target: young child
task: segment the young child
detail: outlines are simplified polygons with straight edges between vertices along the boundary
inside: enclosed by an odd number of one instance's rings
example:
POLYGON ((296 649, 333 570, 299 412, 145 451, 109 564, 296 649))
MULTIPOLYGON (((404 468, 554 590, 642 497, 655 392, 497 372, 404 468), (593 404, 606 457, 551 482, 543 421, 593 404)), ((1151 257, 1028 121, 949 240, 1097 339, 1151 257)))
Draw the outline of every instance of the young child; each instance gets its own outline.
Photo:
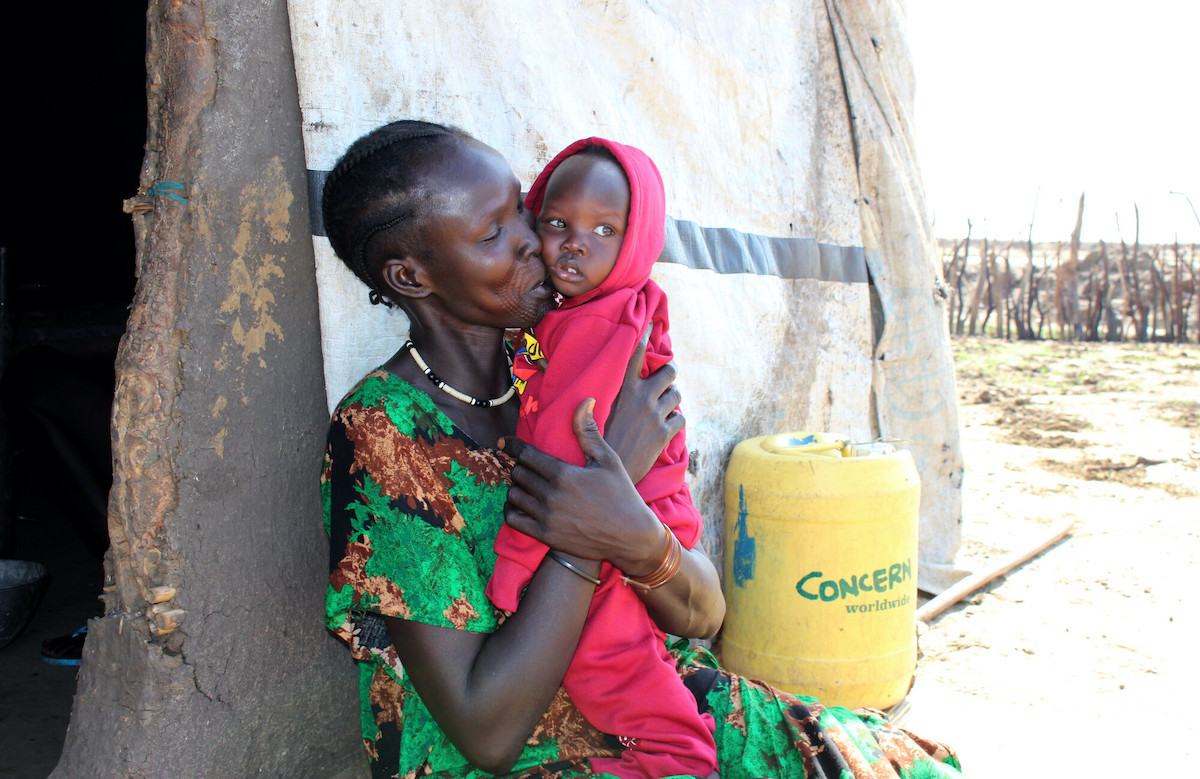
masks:
MULTIPOLYGON (((596 137, 566 147, 539 175, 526 198, 542 240, 542 256, 563 302, 540 322, 513 367, 522 393, 517 435, 558 458, 584 464, 570 423, 575 409, 584 398, 595 397, 594 417, 602 430, 622 381, 625 366, 647 327, 652 327, 643 376, 671 359, 666 296, 648 276, 665 243, 665 195, 661 175, 650 158, 638 149, 596 137)), ((623 777, 708 776, 717 766, 711 715, 698 715, 695 697, 684 687, 664 646, 665 636, 652 620, 634 588, 662 586, 678 568, 682 545, 690 550, 698 542, 703 524, 686 484, 687 451, 683 432, 675 437, 636 488, 663 523, 667 551, 658 570, 641 580, 627 578, 606 562, 576 652, 562 684, 584 716, 601 731, 618 737, 626 748, 620 759, 592 760, 593 769, 623 777)), ((498 560, 486 593, 499 608, 516 611, 522 591, 547 553, 547 546, 505 525, 494 542, 498 560)))

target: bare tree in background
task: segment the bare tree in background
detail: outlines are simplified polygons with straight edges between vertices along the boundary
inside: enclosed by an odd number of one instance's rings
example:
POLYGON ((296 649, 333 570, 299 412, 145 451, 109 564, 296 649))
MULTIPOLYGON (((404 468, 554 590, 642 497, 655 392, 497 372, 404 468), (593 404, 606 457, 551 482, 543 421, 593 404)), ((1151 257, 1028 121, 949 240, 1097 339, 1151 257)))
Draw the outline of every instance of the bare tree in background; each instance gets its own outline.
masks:
POLYGON ((1145 343, 1148 339, 1148 311, 1141 299, 1140 283, 1137 265, 1140 251, 1140 214, 1137 204, 1134 202, 1135 222, 1135 231, 1132 258, 1129 257, 1124 239, 1122 241, 1121 269, 1125 290, 1126 312, 1134 327, 1136 340, 1145 343))
POLYGON ((1100 240, 1082 257, 1081 233, 1085 198, 1082 194, 1070 242, 1057 242, 1052 256, 1043 248, 1042 265, 1039 269, 1032 220, 1022 245, 1028 261, 1023 269, 1012 255, 1015 240, 1000 247, 989 237, 980 238, 977 261, 970 258, 974 224, 968 219, 965 239, 943 245, 943 273, 951 288, 947 324, 954 335, 991 335, 1008 340, 1052 339, 1120 342, 1129 337, 1144 342, 1153 340, 1187 343, 1190 336, 1200 342, 1200 266, 1197 262, 1196 244, 1186 245, 1177 242, 1143 247, 1140 242, 1140 210, 1134 202, 1135 226, 1132 250, 1122 235, 1119 255, 1113 254, 1105 241, 1100 240), (1053 275, 1053 291, 1042 281, 1053 275), (996 316, 995 326, 989 330, 993 312, 996 316))
POLYGON ((1059 264, 1056 274, 1055 285, 1055 297, 1061 328, 1060 335, 1068 340, 1074 339, 1082 340, 1084 334, 1079 307, 1077 274, 1079 249, 1085 198, 1081 193, 1077 214, 1076 224, 1071 236, 1067 261, 1059 264))

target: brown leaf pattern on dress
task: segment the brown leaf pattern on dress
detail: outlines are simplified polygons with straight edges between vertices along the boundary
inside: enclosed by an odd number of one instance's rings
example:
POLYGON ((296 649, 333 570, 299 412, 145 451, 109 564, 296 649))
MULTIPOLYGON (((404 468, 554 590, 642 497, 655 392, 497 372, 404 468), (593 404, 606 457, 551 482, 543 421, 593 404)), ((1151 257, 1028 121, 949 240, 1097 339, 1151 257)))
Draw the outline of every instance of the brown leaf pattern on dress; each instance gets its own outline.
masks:
MULTIPOLYGON (((842 757, 855 777, 892 777, 894 775, 886 759, 872 766, 860 749, 854 748, 855 742, 839 723, 829 723, 825 729, 825 737, 831 743, 838 746, 842 757), (876 768, 880 768, 880 773, 876 774, 876 768)), ((825 749, 823 744, 821 750, 825 749)))
POLYGON ((374 659, 383 666, 390 668, 398 676, 403 675, 403 668, 394 645, 389 644, 386 648, 370 647, 363 647, 357 640, 358 633, 356 629, 349 642, 352 655, 356 660, 365 660, 374 659))
MULTIPOLYGON (((339 415, 346 429, 346 437, 354 444, 354 460, 349 472, 366 471, 377 481, 383 494, 393 499, 407 498, 412 508, 422 507, 425 512, 444 519, 446 531, 456 533, 466 525, 447 489, 447 482, 444 473, 450 468, 445 443, 430 445, 421 438, 408 438, 397 429, 382 407, 365 408, 358 402, 343 407, 339 415), (436 453, 439 448, 443 450, 440 456, 436 453)), ((462 442, 453 442, 457 452, 465 451, 462 442)))
POLYGON ((479 614, 467 599, 464 593, 460 593, 460 596, 454 599, 450 605, 443 612, 447 619, 458 629, 464 629, 470 620, 478 618, 479 614))
POLYGON ((549 766, 537 766, 518 775, 515 779, 564 779, 564 777, 575 777, 581 775, 591 775, 592 772, 586 758, 578 758, 567 761, 557 761, 549 766))
POLYGON ((526 743, 532 746, 540 744, 547 740, 554 740, 558 747, 559 760, 567 760, 577 757, 616 756, 620 752, 606 744, 603 734, 584 718, 565 691, 560 687, 526 743))
POLYGON ((376 747, 374 739, 366 738, 362 738, 364 749, 370 762, 374 762, 378 761, 378 751, 376 747))
POLYGON ((759 680, 746 680, 748 686, 757 688, 772 698, 782 713, 781 721, 777 726, 779 730, 789 735, 794 745, 804 756, 807 766, 814 756, 825 751, 825 731, 819 726, 819 718, 811 706, 806 706, 798 697, 773 687, 759 680), (797 716, 797 707, 801 707, 809 713, 804 717, 797 716))
POLYGON ((385 577, 366 575, 365 568, 373 553, 370 540, 368 536, 363 542, 351 542, 346 545, 346 554, 330 575, 330 584, 335 589, 340 590, 349 585, 360 599, 364 595, 372 595, 378 598, 378 610, 383 614, 407 618, 411 616, 410 608, 404 597, 403 592, 398 586, 385 577))
POLYGON ((509 456, 500 451, 488 449, 476 449, 468 447, 459 439, 447 437, 438 440, 428 446, 427 450, 437 472, 442 473, 449 472, 452 463, 456 462, 470 470, 473 476, 482 484, 490 487, 507 481, 513 461, 509 456))
POLYGON ((734 678, 729 686, 730 704, 730 710, 725 719, 727 724, 738 729, 745 736, 747 732, 747 727, 744 710, 742 704, 742 685, 738 683, 734 678))
POLYGON ((389 675, 387 671, 380 667, 375 670, 371 682, 369 694, 370 703, 376 708, 375 719, 376 723, 380 725, 391 722, 396 722, 399 728, 403 721, 403 706, 406 696, 402 687, 389 675))
POLYGON ((881 747, 893 764, 904 769, 911 769, 918 761, 930 757, 937 761, 944 762, 955 753, 944 744, 926 739, 904 729, 896 727, 876 734, 881 747))

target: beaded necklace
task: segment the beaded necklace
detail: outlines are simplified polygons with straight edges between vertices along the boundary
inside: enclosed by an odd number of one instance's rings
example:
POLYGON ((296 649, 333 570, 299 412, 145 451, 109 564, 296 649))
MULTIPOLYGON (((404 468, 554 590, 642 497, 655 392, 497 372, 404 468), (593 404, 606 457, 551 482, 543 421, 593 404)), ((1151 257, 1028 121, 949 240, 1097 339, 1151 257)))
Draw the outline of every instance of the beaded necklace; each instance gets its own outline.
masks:
POLYGON ((432 383, 444 392, 461 401, 473 406, 490 407, 502 405, 514 396, 516 389, 515 383, 502 395, 496 398, 488 400, 478 399, 448 385, 434 374, 417 350, 411 340, 407 340, 401 348, 407 349, 419 368, 432 383))

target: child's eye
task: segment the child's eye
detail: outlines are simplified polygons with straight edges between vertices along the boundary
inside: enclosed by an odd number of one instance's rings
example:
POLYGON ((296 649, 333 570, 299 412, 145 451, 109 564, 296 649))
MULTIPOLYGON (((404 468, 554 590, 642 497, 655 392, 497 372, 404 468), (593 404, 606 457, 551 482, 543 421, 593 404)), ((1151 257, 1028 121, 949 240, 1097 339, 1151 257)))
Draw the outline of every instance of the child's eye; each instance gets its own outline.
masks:
POLYGON ((557 229, 561 229, 565 227, 565 223, 562 219, 556 218, 550 218, 544 220, 544 224, 557 229))
POLYGON ((495 241, 499 238, 502 233, 502 227, 497 226, 493 232, 484 238, 482 242, 486 243, 495 241))
POLYGON ((615 235, 615 229, 605 223, 594 228, 593 232, 598 235, 605 237, 615 235))

